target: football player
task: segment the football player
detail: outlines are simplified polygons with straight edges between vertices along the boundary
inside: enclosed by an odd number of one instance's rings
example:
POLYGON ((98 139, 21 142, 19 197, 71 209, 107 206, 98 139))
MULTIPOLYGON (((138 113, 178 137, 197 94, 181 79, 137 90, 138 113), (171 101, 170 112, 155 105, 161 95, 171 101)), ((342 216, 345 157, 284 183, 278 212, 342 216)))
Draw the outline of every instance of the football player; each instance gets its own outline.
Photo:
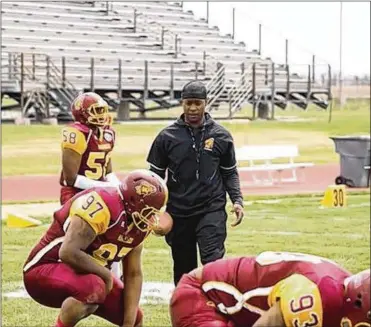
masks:
MULTIPOLYGON (((75 122, 63 128, 62 133, 62 170, 60 178, 61 190, 60 199, 60 203, 63 204, 80 191, 93 187, 119 184, 119 180, 112 171, 111 153, 115 143, 115 133, 111 126, 112 120, 108 110, 108 104, 97 93, 90 92, 80 94, 72 103, 71 110, 75 122)), ((114 264, 111 268, 117 277, 121 276, 120 265, 114 264)))
POLYGON ((265 252, 255 257, 245 257, 220 260, 210 263, 183 276, 173 293, 170 305, 171 320, 174 327, 268 327, 370 327, 371 320, 370 311, 370 269, 366 270, 354 275, 330 260, 312 255, 284 252, 265 252))
POLYGON ((111 126, 112 119, 108 111, 108 104, 102 97, 95 93, 90 92, 80 94, 72 103, 71 110, 75 122, 63 128, 62 133, 62 170, 60 179, 61 189, 60 203, 63 204, 80 191, 94 187, 105 186, 109 184, 118 185, 120 181, 112 171, 111 153, 115 143, 115 133, 111 126))
POLYGON ((143 247, 143 242, 152 231, 156 232, 160 223, 159 218, 168 198, 168 190, 165 182, 154 173, 144 170, 130 172, 118 187, 100 187, 88 189, 77 194, 69 200, 58 210, 54 214, 52 224, 31 252, 24 266, 23 272, 25 288, 30 296, 39 303, 48 307, 61 308, 55 327, 74 326, 82 319, 92 314, 99 316, 118 326, 132 327, 141 325, 142 315, 139 305, 142 283, 141 255, 143 247), (109 270, 113 262, 121 262, 123 269, 123 282, 113 276, 109 270))

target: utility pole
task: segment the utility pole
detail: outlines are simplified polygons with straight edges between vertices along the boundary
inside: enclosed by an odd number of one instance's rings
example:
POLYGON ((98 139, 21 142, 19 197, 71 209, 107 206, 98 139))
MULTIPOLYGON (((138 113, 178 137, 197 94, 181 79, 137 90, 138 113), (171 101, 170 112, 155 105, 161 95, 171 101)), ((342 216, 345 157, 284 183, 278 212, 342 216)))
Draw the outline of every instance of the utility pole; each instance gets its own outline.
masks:
POLYGON ((343 49, 342 45, 343 41, 343 2, 340 2, 340 33, 339 48, 340 46, 339 53, 339 66, 340 64, 339 71, 339 94, 340 108, 342 108, 344 103, 343 94, 343 80, 342 55, 343 49))

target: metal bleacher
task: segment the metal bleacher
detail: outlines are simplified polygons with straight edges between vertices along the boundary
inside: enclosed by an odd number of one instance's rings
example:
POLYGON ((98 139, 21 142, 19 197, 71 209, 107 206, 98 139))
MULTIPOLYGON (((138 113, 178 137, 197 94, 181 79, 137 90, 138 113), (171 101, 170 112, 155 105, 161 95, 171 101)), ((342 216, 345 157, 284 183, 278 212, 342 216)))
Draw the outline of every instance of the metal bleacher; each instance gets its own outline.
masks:
POLYGON ((256 51, 247 51, 244 43, 235 43, 231 36, 221 36, 217 27, 209 27, 205 19, 196 19, 192 12, 185 12, 179 3, 153 2, 112 2, 102 1, 60 2, 46 1, 20 2, 2 1, 2 94, 13 98, 19 102, 25 115, 35 111, 41 116, 55 115, 60 119, 70 118, 68 104, 78 92, 92 90, 102 95, 116 108, 125 101, 132 104, 132 111, 139 111, 144 115, 147 110, 169 108, 178 105, 182 86, 191 79, 199 79, 207 83, 209 95, 208 110, 220 109, 222 103, 228 103, 228 115, 231 116, 249 102, 255 105, 264 100, 284 109, 289 101, 305 109, 310 101, 325 109, 331 96, 327 87, 319 84, 308 76, 301 77, 290 73, 289 67, 277 64, 263 57, 256 51), (148 109, 146 100, 157 104, 148 109))

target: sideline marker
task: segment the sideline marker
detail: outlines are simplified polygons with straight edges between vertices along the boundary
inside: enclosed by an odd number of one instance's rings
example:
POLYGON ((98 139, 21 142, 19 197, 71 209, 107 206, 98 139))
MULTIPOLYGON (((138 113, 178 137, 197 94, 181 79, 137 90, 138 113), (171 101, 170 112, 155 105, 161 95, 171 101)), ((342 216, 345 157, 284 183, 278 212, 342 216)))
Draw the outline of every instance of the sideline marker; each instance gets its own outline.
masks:
POLYGON ((27 216, 22 214, 12 212, 8 212, 7 219, 6 218, 7 226, 7 227, 14 228, 25 228, 38 226, 42 225, 42 222, 33 218, 27 216))
POLYGON ((347 197, 346 186, 344 185, 329 185, 327 188, 321 201, 322 206, 330 208, 347 207, 347 197))

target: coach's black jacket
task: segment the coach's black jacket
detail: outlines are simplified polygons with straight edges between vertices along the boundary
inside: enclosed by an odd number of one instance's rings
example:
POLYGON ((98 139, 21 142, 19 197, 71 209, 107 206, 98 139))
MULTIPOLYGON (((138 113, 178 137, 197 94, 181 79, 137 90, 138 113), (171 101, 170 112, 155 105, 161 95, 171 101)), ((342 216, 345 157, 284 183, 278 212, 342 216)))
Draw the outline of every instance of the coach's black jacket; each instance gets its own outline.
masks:
POLYGON ((152 144, 147 160, 150 165, 150 169, 164 178, 166 170, 168 174, 167 183, 169 191, 169 200, 167 206, 167 211, 177 217, 184 217, 197 215, 224 209, 226 202, 226 190, 233 202, 243 204, 232 136, 225 128, 217 123, 206 112, 204 125, 199 128, 193 128, 184 122, 184 114, 175 122, 161 131, 152 144))

